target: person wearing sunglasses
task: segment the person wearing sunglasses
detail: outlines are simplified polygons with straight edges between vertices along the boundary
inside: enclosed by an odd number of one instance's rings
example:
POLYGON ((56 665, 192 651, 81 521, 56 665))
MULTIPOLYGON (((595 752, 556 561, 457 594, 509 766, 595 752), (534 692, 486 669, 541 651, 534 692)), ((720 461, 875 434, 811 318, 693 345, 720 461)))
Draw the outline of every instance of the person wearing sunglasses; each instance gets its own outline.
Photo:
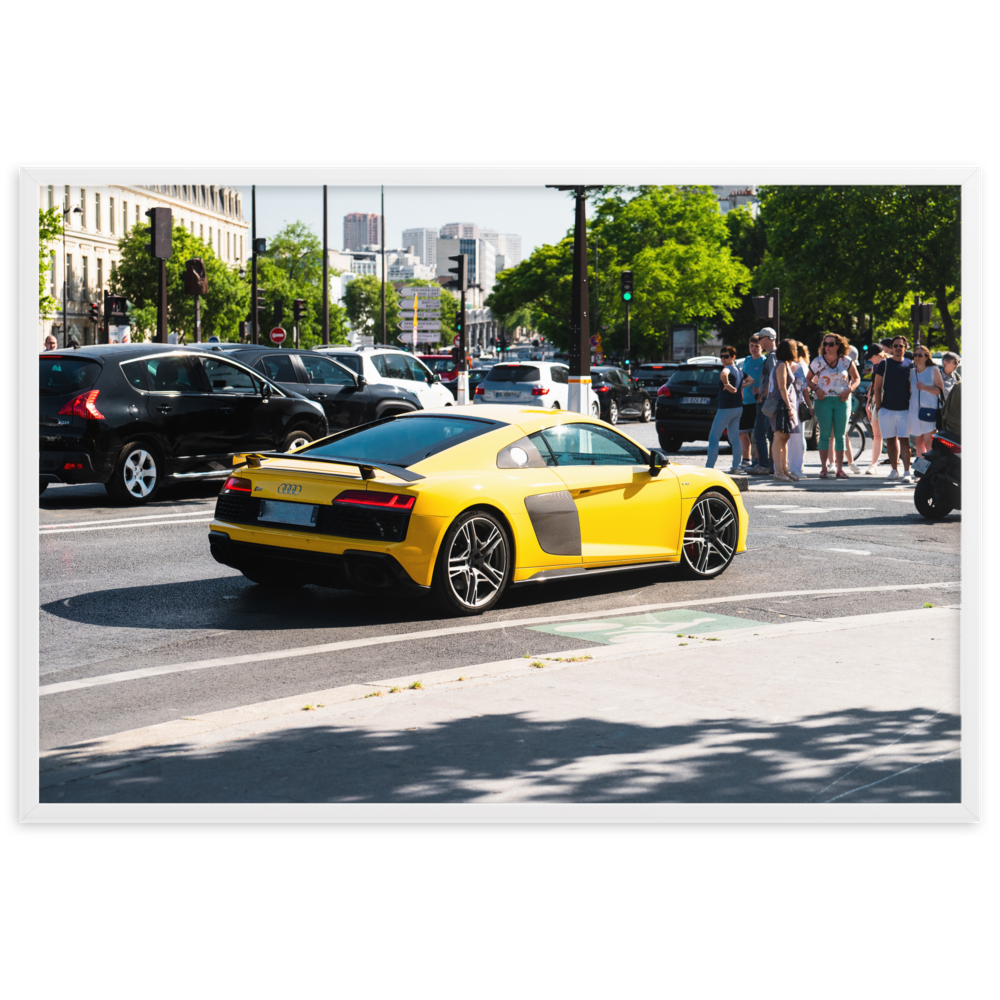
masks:
POLYGON ((893 337, 891 348, 892 356, 878 363, 874 369, 874 406, 877 413, 880 430, 888 451, 891 468, 888 479, 900 479, 898 468, 899 460, 902 455, 904 472, 902 480, 911 483, 909 442, 910 374, 915 362, 905 357, 909 344, 906 336, 893 337))
POLYGON ((910 372, 910 385, 911 389, 908 430, 915 437, 916 452, 918 456, 931 449, 932 438, 937 427, 938 410, 944 399, 944 385, 941 372, 934 361, 928 348, 918 344, 913 349, 913 367, 910 372))
POLYGON ((810 383, 817 397, 814 409, 819 426, 819 445, 821 464, 820 478, 827 478, 830 453, 830 440, 832 431, 836 466, 836 479, 846 479, 849 475, 843 470, 846 432, 851 406, 851 395, 860 383, 857 367, 848 354, 849 342, 842 336, 828 332, 822 339, 820 354, 810 365, 810 383))
POLYGON ((741 383, 753 383, 754 379, 750 375, 744 376, 735 364, 736 354, 735 348, 725 345, 720 352, 723 367, 720 373, 720 389, 718 399, 718 408, 710 431, 706 464, 706 468, 714 468, 717 460, 723 430, 727 431, 732 451, 730 474, 741 472, 742 456, 742 446, 739 428, 743 410, 741 383))

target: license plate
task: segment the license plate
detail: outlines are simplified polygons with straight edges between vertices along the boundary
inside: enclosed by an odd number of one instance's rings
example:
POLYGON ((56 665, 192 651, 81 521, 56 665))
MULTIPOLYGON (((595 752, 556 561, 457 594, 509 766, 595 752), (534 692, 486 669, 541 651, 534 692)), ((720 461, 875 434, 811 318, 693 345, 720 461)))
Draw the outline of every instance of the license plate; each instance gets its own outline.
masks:
POLYGON ((913 468, 915 473, 922 476, 930 467, 930 462, 922 456, 918 456, 914 462, 913 468))
POLYGON ((494 398, 515 398, 520 397, 521 393, 518 391, 494 391, 494 398))
POLYGON ((305 526, 315 526, 318 512, 318 507, 314 505, 270 500, 262 500, 257 520, 305 526))
POLYGON ((696 404, 706 404, 710 402, 711 397, 698 397, 690 396, 685 399, 685 403, 696 404))

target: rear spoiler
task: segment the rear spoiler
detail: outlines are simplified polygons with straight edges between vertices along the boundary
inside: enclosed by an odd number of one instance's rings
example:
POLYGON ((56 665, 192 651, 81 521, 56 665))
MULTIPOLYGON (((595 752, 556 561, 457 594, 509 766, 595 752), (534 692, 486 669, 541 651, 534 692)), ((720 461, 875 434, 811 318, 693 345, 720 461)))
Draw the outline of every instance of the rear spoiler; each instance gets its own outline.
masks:
POLYGON ((244 455, 246 465, 252 468, 260 468, 262 458, 278 458, 343 465, 354 466, 358 468, 362 480, 373 480, 375 470, 389 474, 405 482, 415 482, 427 478, 402 467, 385 463, 363 463, 354 459, 321 457, 305 454, 278 452, 259 452, 244 455))

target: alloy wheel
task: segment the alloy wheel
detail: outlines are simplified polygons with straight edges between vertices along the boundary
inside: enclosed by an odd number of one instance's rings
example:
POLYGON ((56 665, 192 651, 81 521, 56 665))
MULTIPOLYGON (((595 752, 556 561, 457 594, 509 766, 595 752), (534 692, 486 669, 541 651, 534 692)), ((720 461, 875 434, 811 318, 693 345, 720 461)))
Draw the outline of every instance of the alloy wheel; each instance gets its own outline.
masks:
POLYGON ((144 449, 139 448, 129 453, 124 462, 122 471, 125 489, 131 496, 137 499, 142 499, 150 495, 156 487, 157 477, 157 470, 155 462, 151 454, 144 449))
POLYGON ((611 400, 609 406, 609 418, 608 422, 613 425, 617 424, 619 419, 619 413, 617 403, 613 400, 611 400))
POLYGON ((735 513, 729 503, 720 496, 710 494, 698 500, 690 513, 684 533, 683 552, 686 563, 697 576, 714 576, 726 568, 733 557, 738 540, 738 524, 735 513))
POLYGON ((490 602, 504 586, 507 570, 507 544, 503 533, 495 522, 486 517, 474 516, 463 523, 452 540, 448 554, 448 579, 450 588, 459 602, 467 608, 478 608, 490 602))

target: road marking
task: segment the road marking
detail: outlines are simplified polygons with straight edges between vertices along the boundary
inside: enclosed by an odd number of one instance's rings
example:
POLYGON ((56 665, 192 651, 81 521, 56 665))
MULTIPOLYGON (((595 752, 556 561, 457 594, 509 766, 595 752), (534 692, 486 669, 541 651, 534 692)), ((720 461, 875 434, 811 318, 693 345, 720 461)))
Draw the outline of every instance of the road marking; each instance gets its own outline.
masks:
POLYGON ((71 527, 46 529, 40 529, 40 536, 57 533, 67 533, 100 530, 112 530, 116 529, 170 525, 186 525, 213 522, 214 516, 195 520, 180 521, 176 520, 170 520, 122 524, 104 523, 86 527, 71 527))
POLYGON ((211 508, 205 507, 196 511, 142 515, 133 517, 92 520, 80 522, 56 522, 39 526, 40 530, 120 523, 142 521, 151 519, 182 518, 198 516, 205 513, 211 508))
POLYGON ((534 631, 570 636, 579 639, 611 645, 651 638, 658 635, 665 638, 678 635, 679 629, 687 639, 692 637, 689 633, 693 628, 696 633, 714 633, 724 630, 764 626, 760 621, 715 614, 711 616, 690 617, 698 613, 686 609, 552 625, 529 626, 534 631), (712 627, 704 627, 710 622, 712 627))
POLYGON ((797 513, 810 512, 823 513, 852 511, 867 511, 878 510, 874 507, 836 507, 832 508, 826 507, 783 505, 768 505, 755 505, 754 509, 778 510, 787 513, 797 513))
POLYGON ((824 551, 853 554, 868 556, 872 553, 868 550, 859 550, 839 548, 828 548, 824 551))
MULTIPOLYGON (((39 686, 39 695, 50 695, 81 689, 175 673, 314 655, 342 650, 508 628, 526 627, 564 621, 595 619, 594 611, 450 627, 343 641, 152 667, 84 678, 39 686)), ((960 586, 958 581, 919 584, 772 592, 746 594, 609 609, 621 615, 739 602, 785 597, 802 597, 811 595, 892 592, 960 586)))

